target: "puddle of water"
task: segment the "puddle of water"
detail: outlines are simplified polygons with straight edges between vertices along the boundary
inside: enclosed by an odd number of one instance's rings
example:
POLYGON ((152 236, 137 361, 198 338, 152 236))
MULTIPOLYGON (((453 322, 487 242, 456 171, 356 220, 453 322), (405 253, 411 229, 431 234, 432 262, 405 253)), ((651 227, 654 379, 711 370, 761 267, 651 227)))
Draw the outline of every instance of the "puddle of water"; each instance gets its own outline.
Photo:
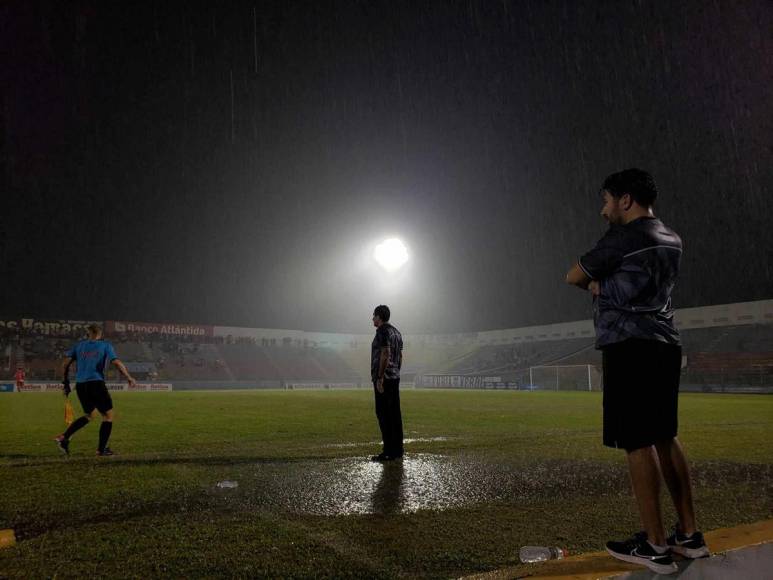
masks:
POLYGON ((402 461, 378 463, 356 459, 338 460, 332 470, 314 470, 309 474, 320 486, 314 488, 296 487, 286 506, 289 510, 322 515, 411 512, 421 509, 446 509, 470 502, 476 494, 475 490, 464 484, 465 475, 450 465, 446 457, 425 454, 404 457, 402 461))
MULTIPOLYGON (((232 508, 242 510, 258 509, 327 516, 362 514, 412 513, 421 510, 443 510, 489 502, 526 503, 547 500, 561 502, 577 497, 617 493, 628 496, 629 484, 625 465, 583 461, 549 460, 531 462, 525 465, 489 462, 473 456, 458 455, 450 456, 426 453, 406 455, 402 460, 383 463, 372 462, 360 457, 240 466, 233 475, 239 482, 239 488, 228 494, 213 494, 212 500, 224 502, 232 508)), ((746 466, 707 463, 694 468, 696 481, 714 481, 726 479, 758 482, 769 487, 773 477, 773 466, 746 466)))
MULTIPOLYGON (((370 442, 353 442, 329 444, 323 445, 324 448, 352 448, 361 447, 382 446, 382 441, 372 441, 370 442)), ((407 438, 403 439, 404 444, 434 442, 441 442, 448 441, 449 437, 438 436, 440 437, 429 437, 407 438)))
POLYGON ((360 458, 334 459, 324 463, 313 463, 298 467, 303 473, 281 475, 277 472, 272 479, 272 501, 288 511, 320 515, 345 515, 356 514, 413 512, 422 509, 446 509, 485 499, 480 495, 480 486, 468 484, 473 470, 465 470, 451 463, 447 457, 429 454, 411 454, 397 461, 383 463, 373 462, 360 458))
POLYGON ((579 486, 611 486, 610 477, 615 480, 614 485, 625 483, 623 470, 614 470, 601 475, 594 466, 577 469, 563 461, 530 465, 528 469, 480 461, 470 457, 429 454, 408 454, 401 460, 383 463, 372 462, 360 457, 265 465, 250 468, 250 473, 240 473, 240 496, 232 496, 233 500, 251 506, 306 514, 332 516, 338 515, 408 513, 420 510, 444 510, 483 502, 521 500, 575 494, 579 486))

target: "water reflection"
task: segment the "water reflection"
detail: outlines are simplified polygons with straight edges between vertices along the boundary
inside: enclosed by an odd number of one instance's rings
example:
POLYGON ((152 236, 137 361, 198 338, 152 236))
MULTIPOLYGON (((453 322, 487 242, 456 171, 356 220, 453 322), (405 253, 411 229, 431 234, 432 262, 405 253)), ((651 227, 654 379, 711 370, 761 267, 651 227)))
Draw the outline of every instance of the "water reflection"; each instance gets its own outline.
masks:
POLYGON ((530 462, 526 465, 482 461, 469 455, 450 456, 412 453, 397 461, 382 463, 371 462, 365 457, 356 457, 268 464, 250 467, 250 473, 232 474, 228 478, 241 480, 237 494, 218 494, 218 501, 241 505, 243 509, 278 509, 283 511, 324 516, 408 513, 420 510, 444 510, 493 501, 518 502, 543 501, 546 497, 558 501, 575 496, 581 488, 584 494, 605 493, 610 489, 627 489, 625 471, 615 464, 564 460, 544 460, 530 462))
POLYGON ((302 474, 283 478, 281 488, 273 491, 275 500, 280 496, 285 508, 297 512, 327 515, 412 512, 423 509, 445 509, 489 499, 498 486, 489 480, 491 476, 477 466, 452 460, 445 456, 429 454, 411 454, 398 461, 377 463, 358 458, 339 459, 307 466, 302 474))
POLYGON ((378 464, 373 464, 380 466, 380 473, 378 477, 378 482, 372 493, 371 500, 371 512, 381 514, 390 514, 402 511, 403 499, 403 484, 405 477, 405 465, 404 460, 399 460, 378 464))
MULTIPOLYGON (((345 448, 368 447, 377 447, 382 445, 382 440, 377 441, 359 442, 333 443, 324 445, 321 447, 330 448, 345 448)), ((445 442, 450 440, 451 438, 443 436, 436 437, 428 437, 406 438, 402 439, 404 444, 445 442)))

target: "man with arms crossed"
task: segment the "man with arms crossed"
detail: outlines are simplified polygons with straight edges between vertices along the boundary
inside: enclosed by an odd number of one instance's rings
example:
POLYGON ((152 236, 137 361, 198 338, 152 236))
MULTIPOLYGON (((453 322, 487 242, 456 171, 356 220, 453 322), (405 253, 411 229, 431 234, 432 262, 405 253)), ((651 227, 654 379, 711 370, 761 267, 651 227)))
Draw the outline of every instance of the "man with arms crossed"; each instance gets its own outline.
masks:
POLYGON ((709 552, 702 535, 696 526, 688 465, 677 435, 677 412, 681 362, 681 343, 674 321, 671 293, 678 277, 682 246, 680 237, 654 216, 653 209, 657 191, 652 175, 638 169, 630 169, 608 176, 602 187, 604 205, 601 214, 611 225, 606 234, 567 274, 566 281, 593 294, 596 347, 603 351, 603 445, 625 449, 633 489, 644 530, 623 542, 607 542, 607 551, 618 559, 643 565, 658 573, 668 574, 677 571, 671 552, 690 558, 707 556, 709 552), (666 539, 659 500, 661 476, 665 480, 679 518, 672 534, 666 539))
POLYGON ((375 308, 372 320, 377 329, 375 338, 372 343, 371 374, 374 385, 376 413, 382 435, 383 452, 370 458, 374 461, 389 461, 401 458, 404 454, 403 441, 403 430, 400 406, 399 389, 403 344, 402 337, 398 329, 389 323, 390 309, 385 305, 380 305, 375 308))
POLYGON ((97 324, 90 324, 88 328, 88 339, 80 341, 66 353, 66 359, 63 365, 63 383, 65 396, 71 392, 68 374, 70 366, 76 361, 76 392, 85 414, 73 422, 64 433, 55 438, 56 444, 64 454, 69 454, 69 442, 74 433, 89 423, 95 409, 104 417, 99 432, 98 456, 109 456, 114 454, 107 445, 112 430, 113 414, 112 399, 106 387, 104 374, 105 366, 108 361, 113 364, 133 387, 136 383, 124 365, 117 357, 111 343, 102 339, 102 330, 97 324))

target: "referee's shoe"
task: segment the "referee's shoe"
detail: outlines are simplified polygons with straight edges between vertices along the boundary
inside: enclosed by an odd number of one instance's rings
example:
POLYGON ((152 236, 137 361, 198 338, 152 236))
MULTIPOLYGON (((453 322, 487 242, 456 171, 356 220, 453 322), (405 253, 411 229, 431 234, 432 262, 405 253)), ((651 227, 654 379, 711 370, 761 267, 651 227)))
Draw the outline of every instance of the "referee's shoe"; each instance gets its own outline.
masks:
POLYGON ((671 555, 671 550, 667 547, 663 547, 662 551, 648 542, 646 532, 639 532, 629 539, 619 542, 613 541, 607 542, 606 548, 610 555, 620 560, 645 566, 657 574, 671 574, 677 572, 678 568, 671 555))
POLYGON ((55 436, 54 440, 59 450, 65 455, 69 455, 69 439, 65 438, 64 435, 60 435, 56 437, 55 436))

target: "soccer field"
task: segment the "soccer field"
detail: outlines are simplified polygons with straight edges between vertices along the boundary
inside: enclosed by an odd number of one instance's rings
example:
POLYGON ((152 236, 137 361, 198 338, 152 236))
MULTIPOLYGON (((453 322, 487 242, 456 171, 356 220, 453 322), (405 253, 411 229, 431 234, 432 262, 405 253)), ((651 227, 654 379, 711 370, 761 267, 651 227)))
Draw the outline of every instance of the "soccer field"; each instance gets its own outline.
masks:
MULTIPOLYGON (((110 446, 119 454, 111 458, 94 458, 98 425, 89 425, 73 438, 71 458, 62 458, 51 439, 64 428, 62 395, 30 393, 1 395, 0 404, 0 528, 14 528, 19 542, 15 548, 0 550, 0 577, 199 577, 203 576, 338 577, 452 577, 516 564, 520 545, 557 545, 575 552, 601 549, 605 540, 639 530, 622 452, 602 447, 600 393, 404 390, 401 395, 407 443, 405 460, 385 465, 367 461, 380 448, 371 392, 364 391, 270 391, 115 393, 116 421, 110 446), (238 481, 236 489, 217 488, 222 480, 238 481)), ((700 526, 706 530, 773 517, 773 396, 695 395, 680 398, 680 435, 692 464, 700 526)), ((669 507, 666 521, 675 520, 669 507)))

